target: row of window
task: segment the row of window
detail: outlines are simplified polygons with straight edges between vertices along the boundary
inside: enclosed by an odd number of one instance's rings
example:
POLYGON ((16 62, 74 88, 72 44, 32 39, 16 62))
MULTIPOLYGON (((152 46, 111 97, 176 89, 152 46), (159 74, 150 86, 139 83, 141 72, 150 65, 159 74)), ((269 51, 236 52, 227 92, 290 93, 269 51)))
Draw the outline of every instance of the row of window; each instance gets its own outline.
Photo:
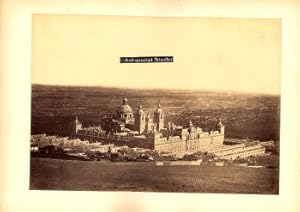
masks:
POLYGON ((237 156, 248 156, 256 154, 254 153, 260 154, 264 153, 264 149, 260 148, 259 149, 249 150, 244 151, 236 152, 225 154, 217 155, 218 157, 222 157, 237 156))
POLYGON ((223 147, 219 149, 217 149, 211 152, 213 153, 217 153, 225 151, 238 149, 246 146, 244 145, 246 144, 240 144, 238 145, 234 145, 231 147, 223 147))
POLYGON ((159 151, 172 152, 177 152, 184 151, 185 149, 184 145, 180 144, 173 145, 167 144, 169 145, 157 145, 156 144, 155 149, 159 151))

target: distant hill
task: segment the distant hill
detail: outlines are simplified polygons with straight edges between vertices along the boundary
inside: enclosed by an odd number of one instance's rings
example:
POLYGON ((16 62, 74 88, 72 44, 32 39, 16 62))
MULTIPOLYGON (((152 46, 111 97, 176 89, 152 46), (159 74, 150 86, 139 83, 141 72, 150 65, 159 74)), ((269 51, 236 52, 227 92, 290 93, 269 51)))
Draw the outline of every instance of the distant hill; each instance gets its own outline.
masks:
POLYGON ((144 110, 152 114, 159 100, 166 115, 166 121, 172 121, 176 124, 181 125, 186 125, 190 119, 196 124, 206 129, 213 128, 218 118, 221 117, 226 126, 225 136, 242 138, 246 137, 253 138, 258 138, 264 140, 270 139, 279 140, 280 112, 280 96, 222 92, 179 90, 155 89, 127 89, 123 88, 60 86, 32 85, 32 134, 40 133, 61 134, 68 134, 68 129, 67 125, 78 115, 85 125, 93 125, 98 124, 99 118, 101 116, 114 114, 116 109, 122 102, 122 97, 127 96, 129 105, 136 111, 140 102, 143 106, 144 110))

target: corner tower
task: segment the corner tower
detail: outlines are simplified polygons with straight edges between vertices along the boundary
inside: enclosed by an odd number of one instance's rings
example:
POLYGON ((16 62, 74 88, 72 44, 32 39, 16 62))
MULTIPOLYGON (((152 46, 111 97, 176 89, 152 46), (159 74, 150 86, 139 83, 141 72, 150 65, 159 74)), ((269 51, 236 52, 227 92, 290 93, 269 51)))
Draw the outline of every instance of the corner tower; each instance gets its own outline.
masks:
POLYGON ((220 134, 224 135, 225 131, 225 127, 223 123, 222 124, 221 119, 220 117, 218 124, 216 126, 216 130, 220 132, 220 134))
POLYGON ((79 121, 77 116, 76 116, 73 127, 73 132, 75 135, 78 131, 78 130, 82 129, 82 123, 79 121))

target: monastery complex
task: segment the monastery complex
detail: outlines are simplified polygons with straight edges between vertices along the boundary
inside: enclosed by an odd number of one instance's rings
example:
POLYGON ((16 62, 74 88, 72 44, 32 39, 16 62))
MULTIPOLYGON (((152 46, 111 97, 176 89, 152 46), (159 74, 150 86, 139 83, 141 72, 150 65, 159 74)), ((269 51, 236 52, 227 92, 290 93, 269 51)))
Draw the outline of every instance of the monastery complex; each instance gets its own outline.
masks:
POLYGON ((161 105, 159 102, 152 116, 144 111, 141 103, 135 113, 129 105, 127 98, 124 98, 122 104, 118 107, 114 116, 102 118, 99 126, 89 127, 83 128, 81 123, 76 116, 72 137, 91 142, 100 142, 104 144, 113 144, 117 146, 121 146, 125 145, 132 148, 136 147, 150 149, 160 152, 167 152, 179 155, 201 151, 214 153, 217 157, 225 159, 232 159, 264 154, 265 152, 265 148, 259 144, 251 145, 249 146, 244 144, 240 145, 223 145, 224 141, 225 127, 220 120, 216 123, 215 128, 207 132, 203 131, 202 128, 194 126, 192 122, 190 121, 189 125, 185 127, 176 125, 170 121, 165 127, 164 118, 164 113, 161 105))

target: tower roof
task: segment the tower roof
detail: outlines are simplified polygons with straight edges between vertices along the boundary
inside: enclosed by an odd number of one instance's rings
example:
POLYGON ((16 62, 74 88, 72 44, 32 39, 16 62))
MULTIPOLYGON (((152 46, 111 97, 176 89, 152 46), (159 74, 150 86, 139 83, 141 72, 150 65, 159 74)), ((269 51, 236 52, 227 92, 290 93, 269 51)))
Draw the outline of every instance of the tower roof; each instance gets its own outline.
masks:
POLYGON ((189 127, 193 127, 193 122, 192 124, 191 118, 189 122, 189 127))
POLYGON ((77 115, 76 114, 75 121, 73 121, 77 124, 81 124, 81 122, 79 120, 77 115))
POLYGON ((160 102, 159 102, 155 111, 155 113, 162 113, 162 110, 160 102))
POLYGON ((219 123, 218 121, 217 127, 221 127, 224 126, 221 120, 221 118, 219 118, 219 123))
POLYGON ((137 112, 139 114, 143 113, 144 112, 142 108, 142 106, 143 105, 139 104, 139 108, 137 112))

